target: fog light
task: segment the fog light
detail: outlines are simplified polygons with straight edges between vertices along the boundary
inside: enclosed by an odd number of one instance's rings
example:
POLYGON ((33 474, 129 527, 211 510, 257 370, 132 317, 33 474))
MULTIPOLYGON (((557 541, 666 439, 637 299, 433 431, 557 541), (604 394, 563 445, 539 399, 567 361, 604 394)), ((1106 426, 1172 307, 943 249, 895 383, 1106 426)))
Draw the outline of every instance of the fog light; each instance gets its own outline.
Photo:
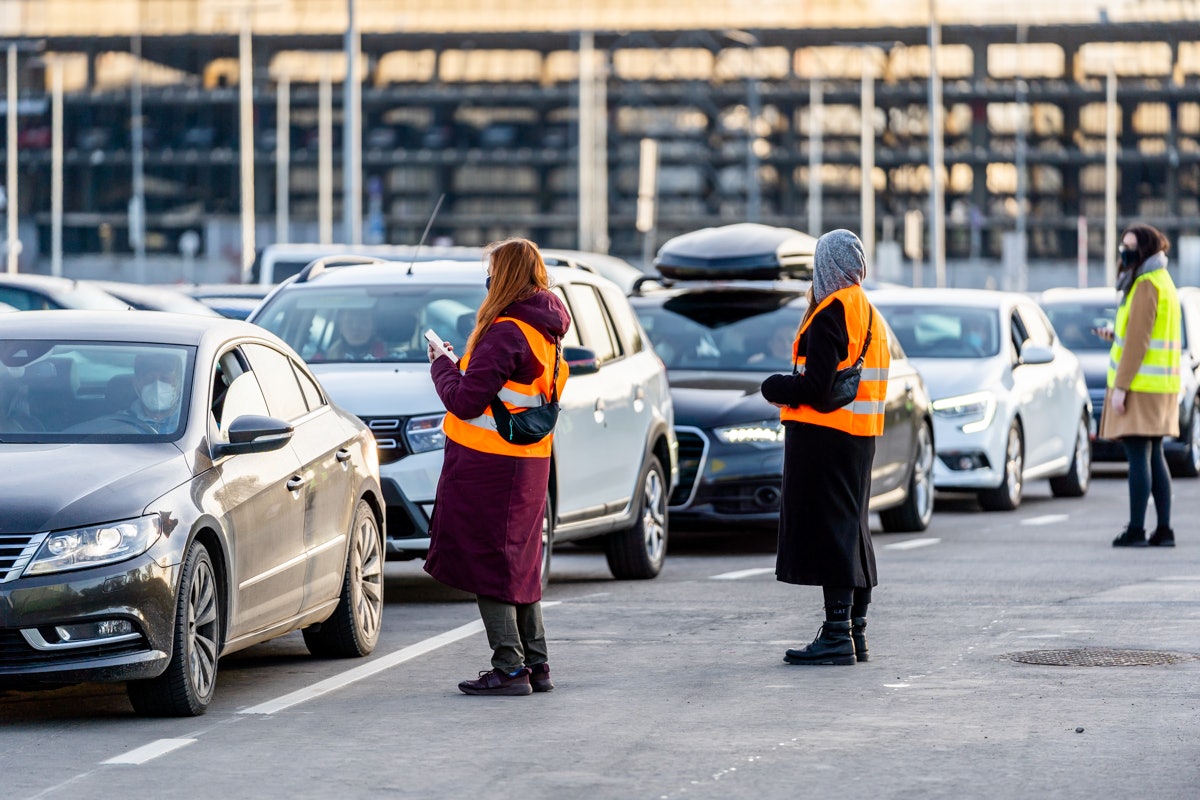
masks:
POLYGON ((954 451, 939 454, 939 459, 952 471, 970 471, 988 468, 989 462, 985 454, 978 451, 954 451))
POLYGON ((60 640, 64 642, 108 638, 127 635, 134 632, 132 622, 122 619, 107 619, 93 622, 58 626, 54 629, 60 640))

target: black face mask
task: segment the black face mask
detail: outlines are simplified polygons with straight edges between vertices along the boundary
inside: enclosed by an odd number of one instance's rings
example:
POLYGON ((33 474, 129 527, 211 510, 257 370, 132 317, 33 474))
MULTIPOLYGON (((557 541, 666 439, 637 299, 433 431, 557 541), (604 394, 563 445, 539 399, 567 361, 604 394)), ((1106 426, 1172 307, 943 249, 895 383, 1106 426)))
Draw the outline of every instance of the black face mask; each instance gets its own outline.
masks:
POLYGON ((1119 251, 1122 266, 1126 268, 1132 267, 1138 263, 1138 255, 1136 249, 1129 249, 1122 247, 1119 251))
POLYGON ((492 282, 492 276, 488 275, 485 278, 485 290, 490 290, 491 280, 492 282))

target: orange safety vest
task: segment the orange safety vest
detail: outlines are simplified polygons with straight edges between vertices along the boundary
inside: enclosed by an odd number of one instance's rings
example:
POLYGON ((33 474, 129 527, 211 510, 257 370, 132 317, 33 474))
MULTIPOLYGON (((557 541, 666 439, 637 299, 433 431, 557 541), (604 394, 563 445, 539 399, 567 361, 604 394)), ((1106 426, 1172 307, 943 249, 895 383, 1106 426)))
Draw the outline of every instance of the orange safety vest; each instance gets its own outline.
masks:
MULTIPOLYGON (((890 358, 887 336, 879 314, 875 312, 870 343, 865 354, 857 395, 850 404, 828 413, 819 412, 808 405, 781 408, 781 420, 804 422, 830 427, 857 436, 879 436, 883 433, 888 373, 890 358)), ((855 285, 833 292, 822 301, 801 327, 792 348, 798 374, 804 374, 806 357, 798 354, 799 340, 817 314, 821 313, 834 299, 840 300, 845 310, 849 343, 846 357, 836 366, 839 370, 849 367, 857 361, 865 340, 871 307, 865 293, 860 286, 855 285)))
MULTIPOLYGON (((463 446, 482 452, 521 457, 550 457, 553 433, 536 443, 528 445, 516 445, 504 440, 497 431, 490 406, 481 416, 466 421, 447 411, 443 423, 443 431, 448 438, 463 446)), ((519 413, 524 409, 539 407, 549 401, 556 354, 555 344, 546 340, 542 334, 523 321, 508 317, 498 317, 494 323, 514 322, 524 335, 534 355, 543 366, 542 374, 530 385, 507 380, 497 395, 511 413, 519 413)), ((563 360, 559 366, 558 391, 560 398, 568 375, 568 366, 563 360)), ((466 353, 457 365, 463 373, 467 370, 471 353, 466 353)))

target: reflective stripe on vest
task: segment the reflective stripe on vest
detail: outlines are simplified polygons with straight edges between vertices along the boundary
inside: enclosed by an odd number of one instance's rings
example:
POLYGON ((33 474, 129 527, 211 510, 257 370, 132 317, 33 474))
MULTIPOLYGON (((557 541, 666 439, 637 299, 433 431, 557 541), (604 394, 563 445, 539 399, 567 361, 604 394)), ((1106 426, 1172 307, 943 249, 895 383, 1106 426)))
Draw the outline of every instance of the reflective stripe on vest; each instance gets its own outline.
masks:
POLYGON ((1118 309, 1115 322, 1113 343, 1111 347, 1107 375, 1107 386, 1114 389, 1117 371, 1126 343, 1126 334, 1132 299, 1139 284, 1145 281, 1154 285, 1158 296, 1156 314, 1147 351, 1128 388, 1132 391, 1151 393, 1177 394, 1181 384, 1181 314, 1176 288, 1166 269, 1155 269, 1138 277, 1118 309))
MULTIPOLYGON (((515 445, 503 439, 497 431, 490 407, 477 417, 466 421, 447 411, 443 424, 443 430, 446 436, 457 443, 477 451, 521 457, 549 457, 552 449, 553 433, 532 445, 515 445)), ((532 352, 544 369, 531 385, 507 381, 496 394, 510 411, 539 407, 547 402, 550 395, 556 350, 555 343, 547 341, 541 333, 523 321, 507 317, 498 317, 493 325, 502 322, 514 322, 525 337, 532 352)), ((559 366, 558 391, 560 398, 569 370, 563 360, 559 366)), ((469 367, 470 353, 466 353, 460 361, 459 368, 465 373, 469 367)))
MULTIPOLYGON (((807 405, 781 409, 781 420, 811 423, 833 428, 858 436, 879 436, 883 432, 890 354, 886 332, 877 311, 872 326, 871 341, 865 355, 856 399, 846 406, 828 413, 819 412, 807 405)), ((871 316, 871 308, 864 291, 857 285, 836 291, 828 296, 802 326, 793 345, 793 353, 798 351, 799 341, 815 317, 836 299, 841 301, 846 313, 846 324, 849 340, 846 357, 836 366, 838 370, 851 366, 857 361, 866 337, 867 324, 871 316)), ((798 374, 805 374, 805 357, 796 356, 796 369, 798 374)))

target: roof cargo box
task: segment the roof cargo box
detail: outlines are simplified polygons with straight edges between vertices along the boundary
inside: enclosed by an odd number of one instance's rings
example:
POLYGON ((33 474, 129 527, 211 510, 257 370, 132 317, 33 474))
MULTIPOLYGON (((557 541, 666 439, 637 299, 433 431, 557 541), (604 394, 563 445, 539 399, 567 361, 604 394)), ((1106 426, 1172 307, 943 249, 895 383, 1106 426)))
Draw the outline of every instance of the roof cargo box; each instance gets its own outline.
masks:
POLYGON ((655 266, 663 277, 675 280, 772 280, 785 277, 811 279, 816 238, 794 229, 753 223, 738 223, 695 231, 672 238, 661 247, 655 260, 655 266))

